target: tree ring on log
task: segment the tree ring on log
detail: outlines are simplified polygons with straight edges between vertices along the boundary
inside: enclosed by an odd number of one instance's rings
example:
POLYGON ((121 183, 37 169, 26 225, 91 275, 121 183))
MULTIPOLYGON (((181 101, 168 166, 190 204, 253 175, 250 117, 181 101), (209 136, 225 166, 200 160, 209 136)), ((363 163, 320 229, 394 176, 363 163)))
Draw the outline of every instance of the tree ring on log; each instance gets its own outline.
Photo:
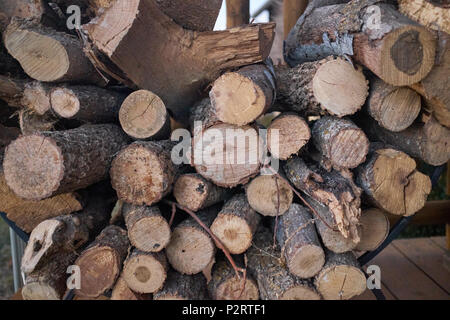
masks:
POLYGON ((362 271, 354 266, 346 265, 335 265, 324 269, 320 272, 316 279, 317 290, 320 292, 324 299, 329 300, 346 300, 362 293, 366 290, 366 278, 362 271))
POLYGON ((144 255, 131 256, 125 263, 123 272, 123 276, 130 289, 139 293, 152 293, 162 289, 166 277, 166 269, 162 263, 152 255, 144 255))
POLYGON ((226 214, 219 214, 214 221, 211 227, 211 231, 219 238, 227 249, 233 254, 240 254, 244 252, 251 246, 253 233, 248 224, 246 220, 240 217, 234 215, 226 214))
POLYGON ((333 163, 334 164, 339 167, 354 168, 363 162, 367 154, 369 147, 369 142, 366 136, 362 130, 358 128, 345 128, 347 129, 340 130, 333 138, 330 149, 330 158, 333 163))
POLYGON ((321 298, 319 294, 310 288, 306 286, 302 286, 298 285, 291 288, 285 291, 280 298, 280 300, 321 300, 321 298))
POLYGON ((64 118, 71 118, 79 112, 80 108, 80 102, 74 93, 70 89, 64 88, 58 88, 53 90, 51 94, 51 106, 54 111, 60 116, 64 118))
POLYGON ((141 219, 136 223, 128 230, 128 234, 131 242, 134 246, 140 250, 147 252, 158 252, 167 246, 170 240, 170 235, 171 231, 167 222, 162 216, 151 216, 149 217, 145 217, 141 219), (145 238, 145 242, 141 241, 145 238))

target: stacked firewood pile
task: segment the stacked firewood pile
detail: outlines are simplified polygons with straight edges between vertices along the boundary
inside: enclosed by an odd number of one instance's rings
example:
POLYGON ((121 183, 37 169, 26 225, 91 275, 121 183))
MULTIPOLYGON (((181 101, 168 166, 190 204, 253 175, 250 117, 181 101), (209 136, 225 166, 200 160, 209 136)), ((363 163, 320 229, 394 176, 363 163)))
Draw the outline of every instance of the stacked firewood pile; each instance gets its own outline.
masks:
POLYGON ((80 299, 207 299, 350 299, 366 290, 366 279, 355 254, 376 249, 389 233, 388 214, 411 216, 424 206, 432 186, 429 178, 418 170, 418 161, 437 167, 450 159, 450 99, 449 94, 448 7, 443 1, 388 1, 364 0, 342 1, 312 1, 285 42, 285 65, 273 65, 268 57, 274 36, 274 23, 253 24, 212 32, 222 0, 78 0, 82 28, 68 29, 70 1, 6 0, 1 3, 0 11, 2 35, 0 89, 0 211, 31 235, 21 264, 27 280, 22 292, 25 299, 62 299, 71 287, 80 299))

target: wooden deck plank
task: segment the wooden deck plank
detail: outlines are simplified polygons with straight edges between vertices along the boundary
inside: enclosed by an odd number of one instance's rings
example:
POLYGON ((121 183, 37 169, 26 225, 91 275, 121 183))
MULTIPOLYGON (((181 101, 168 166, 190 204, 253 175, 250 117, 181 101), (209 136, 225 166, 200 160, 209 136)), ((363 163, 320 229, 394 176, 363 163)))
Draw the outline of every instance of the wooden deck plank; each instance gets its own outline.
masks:
MULTIPOLYGON (((352 300, 376 300, 376 299, 375 295, 370 291, 372 290, 367 289, 364 293, 351 299, 352 300)), ((397 300, 397 299, 390 291, 382 281, 381 285, 381 289, 383 293, 386 298, 386 300, 397 300)))
POLYGON ((435 243, 440 247, 445 250, 447 250, 446 245, 446 238, 444 237, 430 237, 429 239, 435 243))
POLYGON ((450 272, 443 268, 443 258, 445 251, 434 242, 427 238, 417 238, 413 239, 402 239, 394 241, 392 245, 402 253, 414 264, 418 267, 432 279, 449 294, 450 292, 450 272))
POLYGON ((450 296, 430 279, 428 278, 426 274, 405 258, 394 246, 390 245, 369 263, 371 264, 378 265, 381 270, 381 279, 398 299, 403 300, 446 300, 450 299, 450 296))

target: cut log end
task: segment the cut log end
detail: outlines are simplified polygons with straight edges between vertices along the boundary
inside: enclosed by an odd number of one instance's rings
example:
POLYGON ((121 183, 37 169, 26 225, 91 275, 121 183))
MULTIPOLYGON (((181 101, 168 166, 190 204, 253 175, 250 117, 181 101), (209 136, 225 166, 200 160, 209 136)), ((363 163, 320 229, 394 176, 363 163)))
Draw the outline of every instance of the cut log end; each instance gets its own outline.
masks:
POLYGON ((130 136, 137 139, 147 139, 153 137, 161 131, 168 122, 169 116, 163 101, 158 96, 151 92, 146 90, 140 90, 133 93, 126 98, 121 107, 119 114, 119 119, 123 129, 130 136))
POLYGON ((356 69, 348 62, 340 58, 331 60, 320 66, 313 79, 312 85, 314 96, 328 113, 341 117, 356 113, 363 105, 368 95, 368 82, 365 78, 361 68, 356 69))
POLYGON ((259 291, 257 285, 254 280, 246 278, 244 285, 243 281, 243 278, 240 279, 235 276, 226 280, 217 287, 215 294, 215 300, 259 300, 259 291), (243 286, 244 286, 244 290, 242 290, 243 286))
POLYGON ((305 245, 300 248, 294 253, 290 257, 289 261, 287 263, 290 272, 299 277, 305 279, 309 278, 317 274, 325 263, 325 255, 323 250, 320 245, 311 244, 309 245, 305 245))
POLYGON ((211 227, 211 231, 220 239, 228 250, 233 254, 239 254, 245 252, 251 245, 253 233, 248 224, 246 220, 240 217, 231 215, 225 215, 219 214, 217 218, 214 221, 211 227))
POLYGON ((25 300, 61 300, 60 293, 57 292, 54 287, 49 284, 36 282, 31 282, 33 283, 25 284, 22 290, 22 295, 25 300))
POLYGON ((314 290, 307 286, 298 285, 298 286, 293 287, 285 291, 280 298, 280 300, 321 300, 321 298, 319 294, 314 290))
POLYGON ((130 288, 132 290, 139 293, 153 293, 161 289, 163 285, 167 275, 165 260, 164 255, 162 259, 160 258, 161 254, 147 254, 144 253, 140 254, 134 254, 129 258, 127 260, 124 265, 123 275, 124 279, 130 288))
POLYGON ((362 212, 360 220, 360 227, 361 239, 355 249, 359 251, 370 251, 374 250, 385 240, 389 233, 390 224, 388 218, 384 212, 376 208, 372 208, 362 212))
POLYGON ((120 277, 117 281, 112 291, 111 296, 111 300, 119 300, 126 301, 139 300, 143 300, 141 295, 134 292, 129 288, 123 277, 120 277))
POLYGON ((346 300, 363 293, 366 289, 366 277, 360 269, 349 265, 337 265, 329 268, 325 268, 321 271, 316 280, 316 285, 319 292, 320 292, 324 299, 329 300, 346 300))
POLYGON ((335 165, 339 167, 350 168, 354 168, 364 161, 368 151, 369 142, 366 136, 363 131, 359 129, 350 128, 345 130, 341 130, 334 138, 331 146, 330 153, 330 159, 335 165), (359 152, 355 152, 356 149, 359 152))
POLYGON ((24 106, 42 116, 48 111, 49 111, 51 107, 50 100, 47 90, 41 83, 37 82, 33 82, 32 84, 26 84, 23 93, 22 102, 24 106))
POLYGON ((40 200, 51 196, 53 192, 58 189, 64 174, 64 160, 61 150, 51 138, 45 137, 39 134, 33 134, 31 135, 23 136, 12 142, 6 149, 4 161, 4 168, 5 178, 9 187, 19 196, 26 199, 35 200, 40 200))
POLYGON ((79 112, 80 108, 80 102, 76 95, 68 88, 57 88, 52 91, 50 96, 52 109, 60 116, 63 118, 71 118, 79 112))
POLYGON ((215 187, 208 183, 200 176, 196 174, 186 174, 179 177, 175 183, 173 192, 174 196, 179 204, 195 212, 203 208, 211 192, 210 188, 215 187))
POLYGON ((170 240, 170 236, 171 232, 168 223, 164 217, 160 216, 151 216, 140 219, 138 223, 132 226, 128 231, 130 242, 137 248, 143 251, 148 252, 158 252, 167 246, 170 240))
POLYGON ((262 175, 253 179, 249 184, 246 189, 247 198, 250 205, 257 212, 265 216, 272 216, 283 215, 288 210, 292 203, 293 199, 293 192, 286 181, 280 179, 276 182, 274 176, 262 175), (279 199, 279 207, 278 204, 278 197, 279 199), (276 187, 278 182, 278 188, 276 187))

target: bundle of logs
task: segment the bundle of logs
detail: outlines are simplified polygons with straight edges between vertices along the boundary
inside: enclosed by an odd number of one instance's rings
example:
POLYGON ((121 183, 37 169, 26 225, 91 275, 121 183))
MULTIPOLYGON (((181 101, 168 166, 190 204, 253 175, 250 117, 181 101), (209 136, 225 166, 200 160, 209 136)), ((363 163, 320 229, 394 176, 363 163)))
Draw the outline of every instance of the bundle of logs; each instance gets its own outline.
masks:
POLYGON ((0 210, 21 229, 31 234, 20 266, 27 279, 21 293, 25 299, 63 299, 72 288, 78 299, 349 299, 366 291, 366 276, 357 259, 358 254, 376 249, 389 234, 389 215, 410 216, 422 209, 432 188, 429 177, 418 170, 425 164, 438 167, 450 159, 450 52, 448 46, 449 9, 445 1, 312 0, 284 43, 285 64, 273 65, 269 57, 274 35, 274 23, 244 25, 222 31, 212 31, 222 0, 79 0, 81 27, 68 28, 70 0, 2 0, 0 8, 0 28, 3 40, 0 55, 0 210))

